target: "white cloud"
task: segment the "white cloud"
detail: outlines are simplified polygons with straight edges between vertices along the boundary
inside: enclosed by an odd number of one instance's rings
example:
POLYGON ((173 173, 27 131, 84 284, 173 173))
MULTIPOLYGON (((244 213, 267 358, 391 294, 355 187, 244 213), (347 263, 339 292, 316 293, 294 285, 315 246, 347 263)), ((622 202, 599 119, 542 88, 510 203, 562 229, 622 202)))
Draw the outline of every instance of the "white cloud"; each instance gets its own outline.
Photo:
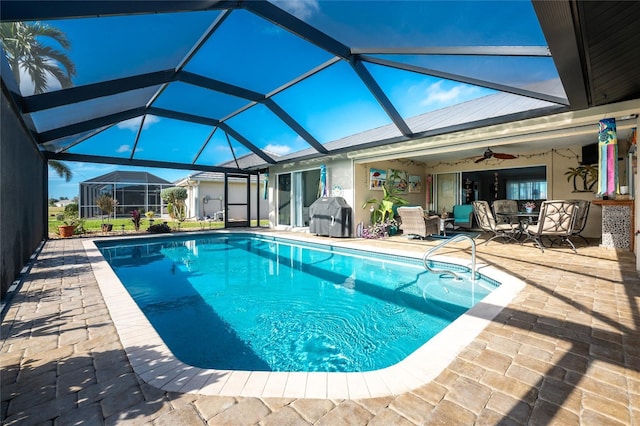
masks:
MULTIPOLYGON (((132 131, 137 132, 139 128, 141 123, 142 117, 137 117, 119 123, 117 126, 118 128, 132 131)), ((150 115, 147 115, 144 123, 143 130, 148 128, 151 125, 159 121, 158 117, 150 115)))
POLYGON ((476 91, 474 87, 466 85, 456 85, 446 90, 441 87, 443 82, 439 81, 430 85, 425 91, 427 96, 421 101, 421 105, 448 104, 459 102, 468 98, 472 93, 476 91))
POLYGON ((319 5, 317 0, 272 0, 271 2, 282 9, 303 20, 306 20, 320 10, 319 5))
POLYGON ((291 148, 288 146, 284 145, 268 144, 269 145, 265 146, 263 150, 274 154, 282 156, 287 154, 291 152, 291 148))
POLYGON ((130 152, 131 148, 130 145, 126 144, 125 145, 121 145, 116 151, 116 152, 121 153, 126 152, 130 152))

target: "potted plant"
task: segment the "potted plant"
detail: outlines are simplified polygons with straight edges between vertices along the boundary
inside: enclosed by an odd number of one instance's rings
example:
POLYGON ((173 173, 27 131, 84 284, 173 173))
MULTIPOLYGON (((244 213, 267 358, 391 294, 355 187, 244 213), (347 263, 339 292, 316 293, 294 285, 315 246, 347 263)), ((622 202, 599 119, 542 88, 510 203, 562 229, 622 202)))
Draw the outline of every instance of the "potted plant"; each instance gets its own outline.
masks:
POLYGON ((101 194, 96 200, 96 205, 101 209, 102 213, 107 215, 106 224, 104 221, 104 217, 102 217, 102 232, 110 232, 113 226, 110 222, 110 217, 119 201, 106 194, 101 194))
POLYGON ((526 212, 529 213, 533 212, 533 210, 536 206, 536 204, 534 202, 530 201, 523 203, 523 207, 524 207, 526 212))
POLYGON ((398 195, 398 191, 392 186, 385 185, 382 186, 383 192, 383 196, 381 200, 373 198, 364 202, 362 206, 363 209, 369 206, 371 214, 371 218, 372 226, 362 230, 364 238, 377 238, 388 235, 394 235, 398 229, 398 224, 394 217, 394 206, 403 206, 409 204, 406 200, 398 195))
POLYGON ((73 236, 76 230, 78 223, 78 219, 67 215, 60 214, 55 218, 60 222, 58 228, 58 232, 61 237, 65 238, 73 236))
POLYGON ((363 229, 362 232, 362 238, 375 239, 395 235, 398 229, 398 224, 395 219, 391 218, 392 219, 387 219, 383 222, 375 223, 371 226, 363 229))

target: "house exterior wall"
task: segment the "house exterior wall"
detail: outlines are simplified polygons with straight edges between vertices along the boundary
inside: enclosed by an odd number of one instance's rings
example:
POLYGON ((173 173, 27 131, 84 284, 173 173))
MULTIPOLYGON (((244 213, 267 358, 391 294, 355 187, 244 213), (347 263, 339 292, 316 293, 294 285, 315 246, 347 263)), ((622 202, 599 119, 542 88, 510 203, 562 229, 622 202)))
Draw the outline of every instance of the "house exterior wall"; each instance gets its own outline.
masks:
MULTIPOLYGON (((573 182, 567 180, 566 172, 572 167, 577 168, 580 164, 581 146, 559 149, 549 149, 520 154, 516 159, 504 160, 490 159, 476 164, 473 159, 468 159, 438 163, 426 163, 426 171, 431 174, 474 171, 479 170, 539 166, 546 166, 547 170, 548 194, 548 199, 577 199, 594 200, 595 196, 594 192, 573 192, 573 182)), ((601 208, 592 204, 590 209, 587 223, 583 235, 590 238, 599 238, 601 233, 601 208)), ((624 169, 624 161, 620 161, 620 175, 622 176, 624 169)), ((578 182, 578 190, 583 185, 578 182)), ((497 147, 494 151, 500 151, 497 147)))
MULTIPOLYGON (((325 159, 314 164, 308 161, 269 168, 269 218, 271 226, 276 226, 277 210, 276 176, 280 173, 288 173, 306 170, 323 164, 327 165, 328 184, 330 189, 337 184, 342 188, 343 196, 354 210, 354 224, 362 223, 366 226, 371 223, 369 208, 361 208, 365 202, 372 198, 381 199, 382 191, 370 188, 369 175, 371 169, 388 170, 392 169, 401 170, 410 175, 419 176, 422 184, 419 192, 402 194, 409 204, 427 207, 426 197, 427 191, 426 176, 441 173, 463 172, 493 169, 539 166, 546 166, 548 187, 548 199, 576 199, 595 200, 595 192, 573 192, 573 181, 565 174, 571 167, 575 168, 580 165, 581 145, 567 148, 555 149, 550 148, 520 154, 517 159, 505 160, 492 159, 475 164, 475 158, 471 158, 441 162, 427 163, 413 162, 409 158, 378 161, 368 161, 359 158, 356 163, 346 158, 325 159)), ((602 217, 600 206, 592 205, 590 209, 587 223, 583 235, 590 238, 600 238, 602 217)), ((619 163, 619 174, 622 180, 626 173, 626 162, 622 159, 619 163)), ((582 189, 582 183, 578 180, 578 189, 582 189)), ((620 158, 625 157, 621 150, 620 158)))
POLYGON ((277 175, 283 173, 291 173, 314 169, 319 169, 322 164, 326 165, 327 181, 328 191, 331 196, 335 188, 336 194, 342 196, 352 208, 355 216, 357 206, 354 202, 354 184, 353 165, 352 161, 344 156, 334 156, 329 158, 309 160, 291 163, 286 165, 270 166, 269 171, 268 198, 268 210, 270 227, 277 227, 277 175))
POLYGON ((4 297, 7 290, 42 240, 46 239, 47 202, 47 163, 38 151, 17 116, 3 89, 2 93, 0 129, 0 235, 1 293, 4 297))
MULTIPOLYGON (((223 211, 224 205, 224 182, 220 181, 200 181, 196 180, 187 187, 188 194, 187 203, 187 216, 190 218, 200 218, 208 216, 214 218, 217 212, 223 211)), ((233 203, 244 202, 246 195, 246 187, 242 184, 229 181, 229 189, 228 202, 233 203)), ((255 177, 251 177, 252 181, 250 185, 251 220, 256 220, 258 216, 258 209, 256 201, 258 195, 258 191, 262 191, 262 186, 259 187, 255 182, 255 177)), ((262 192, 260 192, 260 218, 265 220, 268 216, 269 202, 262 197, 262 192)))

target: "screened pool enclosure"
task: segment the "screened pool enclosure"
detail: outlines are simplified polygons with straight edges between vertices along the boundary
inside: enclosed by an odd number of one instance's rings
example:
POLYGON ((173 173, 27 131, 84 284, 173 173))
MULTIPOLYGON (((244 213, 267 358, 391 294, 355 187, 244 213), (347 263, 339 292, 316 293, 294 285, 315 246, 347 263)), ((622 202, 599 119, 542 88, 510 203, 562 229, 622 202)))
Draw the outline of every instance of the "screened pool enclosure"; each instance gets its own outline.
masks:
POLYGON ((104 214, 96 204, 96 199, 102 195, 106 195, 119 201, 111 214, 114 217, 129 216, 134 209, 143 212, 152 211, 158 216, 162 214, 164 205, 160 194, 163 189, 174 186, 172 183, 147 172, 130 172, 116 171, 80 183, 79 210, 81 217, 86 218, 97 217, 104 214))

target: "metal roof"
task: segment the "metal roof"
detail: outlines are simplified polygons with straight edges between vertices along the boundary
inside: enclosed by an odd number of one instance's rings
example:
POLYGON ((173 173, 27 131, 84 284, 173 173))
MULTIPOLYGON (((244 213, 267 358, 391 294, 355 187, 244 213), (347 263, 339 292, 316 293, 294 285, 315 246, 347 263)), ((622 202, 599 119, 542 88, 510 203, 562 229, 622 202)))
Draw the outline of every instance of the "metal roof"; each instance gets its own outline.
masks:
POLYGON ((37 40, 68 55, 75 67, 70 87, 62 87, 51 76, 44 91, 36 94, 24 71, 14 78, 11 45, 3 38, 2 79, 35 142, 48 158, 217 172, 262 169, 268 165, 410 140, 426 136, 596 106, 640 97, 640 79, 636 78, 640 32, 633 26, 640 16, 640 2, 512 1, 503 2, 327 1, 300 2, 232 1, 28 1, 3 0, 0 21, 33 25, 37 21, 60 30, 71 41, 68 49, 43 37, 37 40))
POLYGON ((128 171, 115 171, 83 181, 82 184, 99 183, 139 183, 158 184, 169 185, 172 183, 148 172, 128 171))

